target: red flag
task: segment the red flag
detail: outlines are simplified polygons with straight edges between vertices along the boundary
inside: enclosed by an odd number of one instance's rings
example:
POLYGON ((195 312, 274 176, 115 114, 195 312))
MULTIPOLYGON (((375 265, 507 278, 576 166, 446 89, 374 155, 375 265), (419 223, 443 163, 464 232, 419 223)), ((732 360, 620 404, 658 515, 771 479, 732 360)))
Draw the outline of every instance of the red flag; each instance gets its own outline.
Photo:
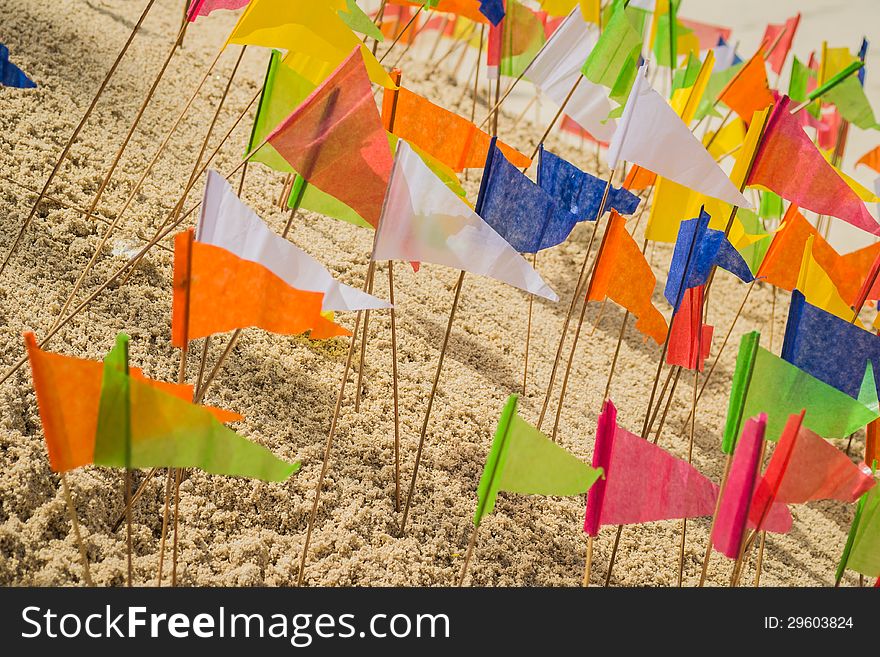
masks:
POLYGON ((372 94, 371 83, 362 59, 360 47, 356 47, 343 63, 296 109, 266 139, 307 182, 348 205, 373 226, 377 226, 392 166, 391 150, 372 94))
POLYGON ((780 74, 784 66, 785 61, 789 52, 798 27, 801 16, 799 12, 797 15, 789 19, 783 24, 768 24, 762 42, 765 48, 769 48, 775 44, 775 46, 767 57, 767 61, 775 74, 780 74), (785 30, 783 36, 779 36, 783 29, 785 30))
POLYGON ((706 324, 701 324, 702 312, 704 300, 704 290, 702 286, 687 289, 681 305, 673 318, 670 337, 667 352, 667 364, 680 366, 689 370, 694 370, 699 366, 700 372, 704 370, 705 362, 710 353, 714 327, 706 324), (702 353, 702 358, 697 358, 698 348, 702 353), (698 332, 702 325, 702 337, 698 332))
POLYGON ((775 106, 769 119, 748 180, 748 185, 761 185, 801 207, 825 215, 837 217, 872 234, 880 234, 880 226, 868 211, 864 203, 824 158, 803 130, 797 117, 790 114, 790 99, 785 95, 775 106))

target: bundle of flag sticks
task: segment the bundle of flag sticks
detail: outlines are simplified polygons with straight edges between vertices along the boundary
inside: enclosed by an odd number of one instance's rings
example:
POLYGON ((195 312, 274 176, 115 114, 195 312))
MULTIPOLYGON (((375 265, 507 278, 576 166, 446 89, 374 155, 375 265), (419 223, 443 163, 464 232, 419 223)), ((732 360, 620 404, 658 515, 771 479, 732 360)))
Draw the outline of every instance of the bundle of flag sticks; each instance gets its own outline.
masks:
MULTIPOLYGON (((1 379, 29 363, 51 469, 59 474, 82 562, 83 582, 93 583, 66 472, 93 464, 124 471, 118 526, 127 525, 128 585, 132 585, 132 515, 150 478, 165 470, 158 582, 177 583, 180 486, 192 467, 214 475, 282 482, 303 468, 318 472, 295 579, 305 583, 313 534, 343 410, 360 410, 371 312, 389 314, 392 356, 396 532, 401 537, 419 504, 419 475, 430 440, 434 407, 466 279, 492 278, 523 292, 529 304, 521 389, 510 389, 477 486, 473 528, 460 564, 459 585, 478 567, 479 528, 501 493, 585 497, 586 558, 581 583, 594 584, 593 549, 603 526, 617 526, 604 583, 611 581, 624 525, 680 520, 677 584, 705 584, 713 550, 731 561, 729 583, 736 587, 754 551, 758 585, 768 534, 788 534, 796 523, 789 507, 823 499, 854 506, 854 518, 834 578, 839 585, 847 568, 871 579, 880 577, 880 494, 876 485, 880 336, 867 324, 880 297, 880 242, 842 255, 827 240, 832 222, 845 222, 871 236, 880 235, 880 225, 865 205, 880 199, 840 169, 849 128, 880 129, 863 88, 866 41, 856 52, 823 44, 805 63, 790 54, 801 16, 768 26, 758 49, 744 60, 731 42, 731 30, 686 19, 677 0, 542 0, 389 0, 363 7, 353 0, 192 0, 145 99, 83 216, 93 217, 154 91, 191 30, 217 9, 243 11, 123 207, 107 225, 98 247, 45 334, 24 334, 24 355, 1 379), (244 329, 349 342, 321 461, 290 463, 224 425, 244 419, 234 412, 200 405, 244 329), (211 154, 212 121, 180 199, 144 246, 79 304, 78 291, 226 48, 242 46, 225 91, 229 91, 245 48, 267 48, 268 64, 261 89, 211 154), (126 282, 146 253, 164 244, 174 255, 168 334, 181 359, 177 383, 149 379, 130 360, 124 332, 102 363, 51 352, 46 345, 99 295, 126 282), (444 266, 459 271, 428 397, 402 400, 398 386, 397 319, 408 308, 395 306, 393 261, 444 266), (561 445, 560 429, 588 304, 610 300, 625 309, 613 359, 593 375, 604 388, 595 435, 576 438, 593 445, 589 464, 561 445), (362 289, 347 286, 288 238, 301 209, 371 230, 372 248, 362 289), (406 87, 398 62, 418 44, 432 65, 472 48, 477 54, 469 119, 406 87), (561 306, 565 319, 542 391, 541 411, 532 422, 521 416, 518 393, 528 394, 534 299, 561 306), (637 375, 615 371, 630 317, 647 345, 643 374, 654 378, 640 424, 625 429, 612 399, 613 381, 637 375), (524 79, 559 111, 532 144, 510 145, 498 135, 498 115, 506 99, 524 79), (730 393, 726 423, 714 455, 725 473, 715 483, 694 464, 699 401, 712 377, 730 393), (280 236, 240 198, 247 168, 258 164, 287 176, 277 201, 291 214, 280 236), (578 224, 587 223, 583 263, 572 268, 562 296, 539 273, 538 253, 571 241, 578 224), (557 126, 592 142, 609 173, 595 176, 547 149, 544 142, 557 126), (675 455, 659 442, 683 370, 690 371, 686 454, 675 455), (737 322, 757 283, 774 289, 769 342, 756 332, 735 335, 737 322), (245 154, 229 172, 217 172, 210 164, 230 133, 253 107, 255 115, 245 154), (421 404, 422 419, 409 479, 402 478, 400 403, 421 404), (701 571, 686 568, 688 519, 712 518, 701 571), (662 298, 646 250, 649 242, 674 244, 662 298), (711 295, 720 268, 742 282, 742 302, 711 295), (775 290, 791 293, 781 348, 774 351, 775 290), (709 301, 738 309, 729 328, 707 324, 709 301), (740 343, 735 370, 725 382, 717 365, 731 339, 740 343), (191 344, 203 339, 198 380, 185 381, 191 344), (205 365, 212 337, 233 333, 211 371, 205 365), (481 72, 492 89, 482 123, 476 117, 481 72), (481 170, 479 193, 471 200, 458 175, 481 170), (380 263, 387 263, 389 299, 373 294, 380 263), (832 444, 865 429, 864 450, 832 444), (337 323, 337 313, 356 313, 352 331, 337 323), (201 202, 185 210, 188 194, 202 188, 201 202), (775 89, 785 68, 790 72, 788 90, 775 89), (357 365, 353 401, 344 393, 357 365), (165 566, 166 540, 173 535, 171 565, 165 566), (131 471, 148 470, 135 490, 131 471), (241 175, 238 193, 228 181, 241 175)), ((102 94, 153 6, 150 0, 58 159, 0 264, 2 277, 102 94)), ((3 80, 31 81, 9 62, 3 47, 3 80)), ((858 162, 880 173, 880 146, 858 162)))

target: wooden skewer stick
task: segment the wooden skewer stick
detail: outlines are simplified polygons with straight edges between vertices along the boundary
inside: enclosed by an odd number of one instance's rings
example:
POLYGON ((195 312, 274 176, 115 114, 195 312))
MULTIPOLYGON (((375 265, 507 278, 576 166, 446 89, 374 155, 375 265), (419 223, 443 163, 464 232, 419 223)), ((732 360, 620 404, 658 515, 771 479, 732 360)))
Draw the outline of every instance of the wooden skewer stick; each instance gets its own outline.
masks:
POLYGON ((589 587, 590 585, 591 574, 593 558, 594 538, 593 536, 588 536, 587 549, 584 574, 582 580, 582 587, 589 587))
POLYGON ((477 23, 475 22, 462 37, 462 38, 452 44, 448 50, 438 59, 435 61, 434 65, 429 73, 426 77, 429 79, 436 75, 441 64, 450 56, 459 49, 465 46, 476 30, 477 23))
POLYGON ((590 333, 591 338, 593 336, 600 325, 608 306, 607 297, 602 303, 596 316, 594 320, 593 328, 590 333))
POLYGON ((701 574, 698 586, 703 587, 706 579, 712 551, 712 546, 711 537, 717 522, 717 518, 723 494, 729 478, 733 457, 732 451, 726 458, 725 467, 710 527, 706 550, 703 561, 701 574))
POLYGON ((537 102, 538 98, 537 92, 529 101, 521 112, 514 121, 513 126, 514 129, 518 127, 518 126, 525 117, 528 112, 537 102))
MULTIPOLYGON (((170 514, 170 504, 172 488, 173 474, 173 469, 168 467, 167 471, 164 498, 164 504, 159 553, 159 562, 157 572, 157 579, 156 586, 161 588, 164 568, 164 559, 166 551, 166 543, 168 526, 170 514)), ((147 476, 148 481, 158 469, 154 467, 147 476)), ((129 509, 129 506, 135 502, 137 498, 137 494, 126 507, 126 513, 129 509)), ((138 491, 139 494, 143 489, 143 485, 138 491)), ((114 526, 113 533, 116 529, 114 526)))
POLYGON ((445 15, 443 19, 442 25, 438 31, 438 34, 433 46, 428 57, 428 61, 434 61, 436 53, 450 21, 449 15, 445 15))
POLYGON ((391 306, 390 312, 392 359, 392 382, 394 417, 394 450, 395 472, 395 512, 400 512, 400 428, 399 411, 398 366, 396 320, 394 285, 393 261, 388 260, 389 286, 389 302, 391 306))
POLYGON ((71 494, 65 472, 61 472, 60 477, 73 532, 79 550, 83 568, 83 577, 87 586, 92 587, 94 586, 91 576, 87 552, 81 534, 76 509, 71 494))
POLYGON ((89 106, 61 152, 34 203, 28 216, 20 228, 0 268, 1 277, 12 256, 18 247, 26 231, 33 219, 41 202, 58 172, 64 160, 75 142, 86 122, 91 115, 132 42, 142 25, 155 1, 149 0, 146 5, 140 17, 132 29, 125 43, 98 89, 89 106))
POLYGON ((449 340, 458 306, 466 272, 462 269, 455 287, 454 298, 445 332, 431 389, 422 426, 410 484, 398 534, 403 537, 406 523, 414 494, 420 463, 431 415, 432 408, 440 378, 449 340))
MULTIPOLYGON (((377 12, 375 20, 373 21, 375 26, 380 27, 384 17, 385 7, 386 9, 387 0, 382 0, 379 8, 377 12)), ((372 47, 372 53, 375 57, 377 51, 379 40, 378 39, 374 39, 372 47)), ((367 36, 364 36, 364 43, 366 42, 367 36)))
MULTIPOLYGON (((530 339, 532 324, 534 299, 533 295, 529 295, 528 306, 527 330, 524 353, 523 379, 522 392, 524 399, 527 395, 527 387, 528 371, 530 347, 530 339)), ((532 266, 535 270, 537 266, 537 252, 534 252, 532 260, 532 266)))
POLYGON ((457 586, 461 587, 463 586, 476 542, 476 541, 480 524, 475 524, 471 534, 464 563, 459 578, 457 586))
POLYGON ((767 532, 764 530, 760 532, 760 539, 757 559, 756 564, 756 570, 754 583, 754 587, 757 588, 760 586, 760 580, 762 572, 763 559, 767 532))
MULTIPOLYGON (((573 96, 580 83, 584 78, 583 74, 580 74, 577 80, 571 89, 549 125, 547 127, 538 143, 535 147, 530 159, 534 159, 536 156, 541 145, 545 141, 563 113, 568 103, 573 96)), ((609 175, 609 184, 614 172, 613 169, 609 175)))
MULTIPOLYGON (((74 299, 86 277, 93 268, 102 252, 104 247, 127 209, 136 196, 158 160, 195 98, 198 94, 211 71, 215 66, 222 51, 220 51, 214 61, 206 72, 194 93, 184 107, 168 134, 132 191, 123 207, 110 224, 96 247, 92 257, 80 274, 59 313, 59 319, 65 313, 74 299)), ((246 46, 242 48, 217 107, 194 165, 190 180, 187 186, 194 184, 193 177, 197 171, 220 112, 245 52, 246 46)), ((179 213, 186 198, 182 196, 172 213, 179 213)), ((151 97, 164 71, 164 67, 151 90, 151 97)), ((100 190, 93 201, 92 208, 94 209, 103 190, 100 190)), ((149 97, 141 109, 145 110, 149 97)), ((129 140, 136 125, 128 135, 129 140)), ((166 68, 170 61, 170 57, 165 64, 166 68)))
POLYGON ((415 21, 423 9, 425 9, 426 4, 422 4, 409 20, 402 30, 397 35, 379 60, 380 65, 387 56, 415 21))
MULTIPOLYGON (((364 318, 363 329, 361 337, 360 358, 358 368, 357 384, 355 391, 355 413, 359 412, 363 381, 364 365, 366 358, 366 351, 370 311, 368 308, 364 313, 364 318)), ((371 260, 367 273, 367 293, 372 295, 374 283, 375 267, 375 262, 371 260)))

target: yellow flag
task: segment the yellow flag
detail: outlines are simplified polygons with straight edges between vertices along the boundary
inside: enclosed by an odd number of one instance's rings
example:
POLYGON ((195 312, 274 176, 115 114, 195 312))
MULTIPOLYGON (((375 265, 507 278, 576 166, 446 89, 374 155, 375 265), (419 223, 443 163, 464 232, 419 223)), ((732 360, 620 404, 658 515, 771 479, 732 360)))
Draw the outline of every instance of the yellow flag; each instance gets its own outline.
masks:
POLYGON ((585 21, 599 24, 601 19, 600 0, 580 0, 580 6, 582 15, 585 21))
POLYGON ((706 137, 704 144, 708 144, 707 148, 710 153, 716 160, 720 160, 723 156, 731 153, 742 146, 746 136, 746 126, 740 117, 736 117, 720 129, 717 133, 709 132, 706 137))
POLYGON ((395 86, 386 71, 353 31, 345 25, 329 4, 312 0, 251 0, 235 26, 226 43, 254 45, 281 49, 306 55, 320 61, 327 62, 333 70, 346 59, 355 46, 360 46, 368 73, 373 82, 387 88, 395 86))
POLYGON ((815 259, 812 252, 814 237, 812 234, 808 239, 806 244, 796 287, 804 296, 807 302, 847 321, 851 321, 853 316, 853 310, 842 298, 832 280, 815 259))
POLYGON ((742 146, 738 151, 736 161, 730 176, 732 182, 742 190, 748 171, 758 147, 772 105, 762 110, 756 111, 753 115, 742 146))
POLYGON ((709 50, 692 87, 677 89, 672 96, 671 105, 686 125, 690 124, 702 99, 708 84, 715 63, 714 52, 709 50))

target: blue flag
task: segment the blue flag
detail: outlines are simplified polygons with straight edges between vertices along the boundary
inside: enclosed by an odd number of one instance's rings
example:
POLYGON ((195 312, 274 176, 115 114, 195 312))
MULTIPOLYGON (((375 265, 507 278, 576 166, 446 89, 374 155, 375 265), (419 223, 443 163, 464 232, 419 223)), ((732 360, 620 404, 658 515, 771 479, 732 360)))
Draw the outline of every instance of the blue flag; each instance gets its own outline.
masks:
POLYGON ((854 398, 858 398, 862 381, 868 362, 872 364, 873 372, 880 372, 880 337, 806 302, 803 293, 794 289, 791 298, 791 302, 782 350, 781 357, 821 381, 854 398))
POLYGON ((681 222, 674 250, 664 294, 676 313, 687 289, 704 285, 714 265, 732 273, 745 282, 751 282, 754 278, 746 262, 727 239, 723 231, 709 229, 710 215, 702 209, 699 217, 681 222))
MULTIPOLYGON (((858 57, 863 63, 866 61, 866 56, 869 44, 866 38, 863 37, 863 41, 862 42, 859 50, 858 57)), ((865 76, 865 67, 860 68, 857 74, 861 85, 864 86, 865 76)))
POLYGON ((0 44, 0 85, 9 87, 24 88, 35 88, 37 85, 20 69, 16 65, 9 61, 9 49, 4 45, 0 44))
POLYGON ((497 26, 505 16, 504 0, 480 0, 480 12, 491 22, 493 26, 497 26))

